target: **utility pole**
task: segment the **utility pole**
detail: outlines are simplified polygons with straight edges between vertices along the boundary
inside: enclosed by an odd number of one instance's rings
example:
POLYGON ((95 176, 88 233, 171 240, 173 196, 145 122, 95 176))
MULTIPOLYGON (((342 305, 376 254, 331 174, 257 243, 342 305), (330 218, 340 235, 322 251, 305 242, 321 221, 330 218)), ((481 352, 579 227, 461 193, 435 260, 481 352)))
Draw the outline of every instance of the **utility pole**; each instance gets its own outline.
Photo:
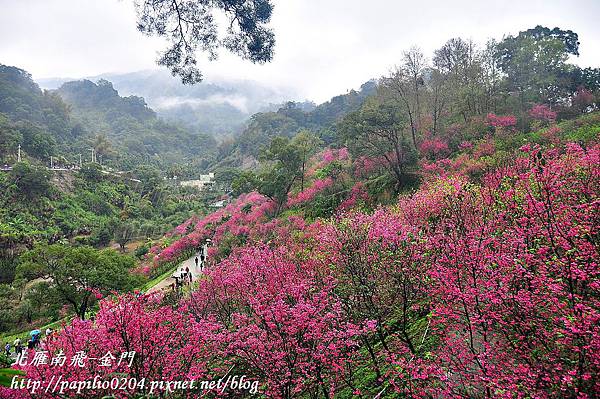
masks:
POLYGON ((53 169, 53 158, 54 157, 50 156, 50 168, 53 169))
POLYGON ((21 162, 21 144, 19 144, 18 147, 18 162, 21 162))

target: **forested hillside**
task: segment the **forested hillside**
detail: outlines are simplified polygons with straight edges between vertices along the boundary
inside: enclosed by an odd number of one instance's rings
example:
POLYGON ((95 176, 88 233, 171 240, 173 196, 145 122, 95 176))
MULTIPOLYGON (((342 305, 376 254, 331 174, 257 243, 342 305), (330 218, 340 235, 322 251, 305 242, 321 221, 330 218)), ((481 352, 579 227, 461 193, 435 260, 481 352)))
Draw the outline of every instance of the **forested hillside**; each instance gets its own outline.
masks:
POLYGON ((84 160, 92 160, 90 151, 93 147, 98 160, 119 170, 130 170, 142 163, 163 167, 191 162, 196 170, 203 170, 213 159, 216 143, 212 136, 188 130, 165 122, 156 117, 155 112, 147 107, 143 99, 135 96, 121 97, 108 81, 102 80, 97 83, 86 81, 67 82, 56 91, 41 91, 27 72, 15 67, 0 66, 0 110, 2 114, 3 133, 0 157, 5 162, 15 159, 18 144, 22 144, 23 154, 49 164, 51 155, 59 164, 70 165, 79 163, 79 153, 84 160))
POLYGON ((302 130, 310 130, 327 144, 331 144, 335 139, 335 135, 332 130, 336 122, 349 113, 358 110, 368 96, 375 93, 376 84, 373 80, 362 84, 359 91, 353 90, 346 94, 335 96, 329 101, 314 107, 303 103, 289 102, 275 112, 263 112, 253 115, 245 128, 240 135, 231 140, 222 143, 219 150, 220 155, 225 158, 218 162, 214 168, 230 167, 254 165, 260 154, 261 149, 275 137, 279 136, 286 137, 292 137, 302 130))
POLYGON ((59 96, 48 92, 42 93, 39 88, 31 79, 30 75, 21 69, 0 65, 0 113, 1 139, 0 156, 3 162, 7 162, 11 157, 16 156, 17 145, 21 144, 24 151, 33 157, 45 159, 54 153, 59 142, 65 141, 77 135, 78 127, 70 124, 68 108, 59 96))

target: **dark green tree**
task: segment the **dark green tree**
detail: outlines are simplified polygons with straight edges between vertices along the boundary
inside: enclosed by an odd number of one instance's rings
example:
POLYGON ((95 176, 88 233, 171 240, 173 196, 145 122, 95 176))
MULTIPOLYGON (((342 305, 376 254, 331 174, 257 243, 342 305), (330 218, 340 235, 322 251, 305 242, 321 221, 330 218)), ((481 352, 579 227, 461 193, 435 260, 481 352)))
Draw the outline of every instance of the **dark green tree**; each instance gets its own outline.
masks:
POLYGON ((162 179, 160 171, 156 167, 149 165, 141 165, 135 169, 134 174, 141 182, 139 185, 140 191, 140 196, 152 195, 157 192, 162 183, 162 179))
POLYGON ((305 190, 304 189, 304 176, 306 171, 306 167, 310 158, 322 144, 321 140, 309 131, 304 130, 295 135, 292 142, 298 150, 300 156, 301 164, 301 170, 300 174, 301 184, 301 191, 305 190))
POLYGON ((87 181, 96 183, 102 181, 105 175, 102 173, 102 169, 100 165, 96 163, 85 163, 79 171, 80 175, 87 181))
POLYGON ((50 178, 50 173, 46 168, 30 164, 26 162, 21 162, 14 165, 9 175, 9 183, 11 183, 15 190, 17 195, 22 195, 29 199, 36 199, 40 197, 49 195, 51 189, 50 178))
POLYGON ((116 222, 112 226, 113 235, 114 241, 118 243, 122 252, 124 252, 127 244, 129 242, 135 237, 140 227, 134 222, 125 220, 116 222))
POLYGON ((579 55, 578 49, 579 43, 577 34, 569 30, 553 29, 538 26, 534 28, 521 32, 516 36, 507 36, 497 45, 496 54, 497 63, 506 76, 509 91, 519 94, 521 113, 524 113, 526 108, 530 103, 537 102, 556 104, 568 96, 571 90, 571 85, 569 77, 573 66, 566 63, 569 55, 579 55))
POLYGON ((233 178, 231 185, 232 190, 232 194, 236 197, 244 193, 248 193, 255 190, 259 187, 259 181, 257 175, 252 171, 240 171, 235 178, 233 178))
POLYGON ((56 140, 52 134, 46 131, 41 127, 35 124, 28 122, 18 122, 16 125, 20 132, 23 138, 22 149, 26 154, 32 157, 46 161, 53 155, 56 147, 56 140))
POLYGON ((109 295, 115 291, 119 292, 133 289, 139 283, 139 279, 129 272, 135 263, 131 257, 118 254, 113 250, 97 250, 87 246, 79 247, 58 244, 48 245, 42 244, 23 254, 20 264, 17 269, 17 274, 30 280, 43 277, 49 284, 48 288, 59 294, 64 301, 72 306, 77 315, 83 320, 90 305, 94 300, 94 291, 103 295, 109 295))
POLYGON ((301 175, 302 171, 302 158, 300 149, 289 138, 280 136, 274 138, 268 147, 263 150, 260 158, 262 165, 260 172, 258 174, 258 191, 275 202, 277 206, 276 213, 279 213, 287 200, 287 196, 293 185, 301 175))
POLYGON ((357 157, 363 156, 371 158, 384 159, 389 170, 395 178, 398 189, 405 185, 407 168, 414 166, 417 160, 417 154, 412 139, 412 135, 405 116, 400 107, 396 103, 380 95, 369 99, 360 110, 346 116, 338 125, 338 129, 345 143, 353 154, 357 157))
POLYGON ((4 115, 0 114, 0 161, 8 162, 8 161, 16 158, 18 144, 22 142, 22 135, 19 131, 4 115))

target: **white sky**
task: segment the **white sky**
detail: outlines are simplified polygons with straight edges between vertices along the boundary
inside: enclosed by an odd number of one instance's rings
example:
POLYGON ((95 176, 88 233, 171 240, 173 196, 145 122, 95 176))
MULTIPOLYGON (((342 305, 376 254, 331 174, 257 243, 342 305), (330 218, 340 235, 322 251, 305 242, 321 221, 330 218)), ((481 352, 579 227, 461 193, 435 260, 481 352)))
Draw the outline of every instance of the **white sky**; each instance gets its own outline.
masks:
MULTIPOLYGON (((600 66, 600 1, 596 0, 502 0, 498 1, 468 0, 441 1, 423 0, 274 0, 275 6, 272 23, 277 39, 274 61, 265 65, 255 65, 224 53, 217 61, 200 63, 208 82, 213 77, 256 80, 264 84, 292 87, 298 94, 298 99, 306 98, 319 102, 358 86, 366 80, 386 73, 399 59, 402 51, 414 45, 419 46, 429 55, 449 38, 459 36, 483 43, 490 37, 501 38, 503 34, 514 33, 540 24, 551 28, 555 26, 576 31, 581 40, 580 57, 575 62, 583 66, 600 66)), ((110 72, 126 72, 155 68, 156 51, 162 48, 161 40, 146 37, 137 32, 132 0, 0 0, 0 63, 17 66, 31 72, 34 78, 61 77, 76 78, 110 72)))

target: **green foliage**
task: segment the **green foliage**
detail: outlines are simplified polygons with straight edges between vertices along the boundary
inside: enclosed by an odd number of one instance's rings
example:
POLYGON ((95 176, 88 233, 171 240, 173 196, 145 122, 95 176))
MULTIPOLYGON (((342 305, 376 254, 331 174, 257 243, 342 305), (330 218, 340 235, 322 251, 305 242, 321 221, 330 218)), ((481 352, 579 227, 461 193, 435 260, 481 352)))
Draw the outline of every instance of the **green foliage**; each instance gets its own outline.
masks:
POLYGON ((194 174, 201 168, 206 168, 213 159, 217 144, 212 136, 192 132, 159 119, 140 96, 121 97, 109 81, 101 80, 96 83, 86 80, 66 83, 55 92, 41 91, 27 72, 17 68, 0 65, 0 161, 11 162, 16 158, 17 146, 21 144, 23 154, 48 163, 50 156, 63 156, 63 167, 79 163, 79 157, 88 158, 92 147, 95 151, 95 158, 105 164, 123 170, 130 170, 141 164, 153 164, 164 170, 164 166, 180 162, 184 159, 191 162, 184 174, 194 174))
POLYGON ((238 139, 238 145, 243 153, 249 154, 258 157, 261 151, 263 146, 277 136, 282 136, 291 137, 298 131, 299 127, 298 123, 294 120, 278 112, 272 113, 259 113, 252 116, 248 127, 238 139))
POLYGON ((102 169, 100 165, 96 163, 84 163, 79 171, 79 173, 83 179, 92 182, 100 182, 103 178, 102 169))
MULTIPOLYGON (((6 387, 10 387, 14 376, 24 376, 25 372, 24 371, 11 368, 2 368, 4 369, 0 369, 0 386, 6 387)), ((2 362, 5 363, 4 359, 2 362)))
POLYGON ((569 95, 572 90, 571 86, 556 84, 569 74, 572 69, 566 62, 569 55, 578 55, 578 35, 571 31, 564 31, 557 28, 551 30, 540 25, 535 28, 521 32, 515 37, 509 36, 499 43, 496 50, 496 56, 500 67, 507 76, 507 82, 509 90, 513 90, 520 94, 521 109, 523 113, 525 102, 557 103, 569 95))
POLYGON ((71 132, 67 107, 60 97, 47 92, 43 93, 38 86, 31 78, 30 74, 21 69, 0 64, 0 108, 0 113, 5 114, 12 122, 25 122, 29 125, 35 125, 48 132, 55 138, 65 139, 69 137, 71 132))
POLYGON ((231 186, 233 195, 236 196, 253 191, 259 186, 259 180, 255 173, 251 171, 242 171, 237 173, 237 175, 232 181, 231 186))
POLYGON ((121 97, 109 81, 101 80, 96 83, 86 80, 74 82, 67 82, 60 87, 57 92, 71 106, 74 122, 82 126, 86 134, 73 144, 77 152, 87 152, 91 146, 96 150, 97 157, 102 156, 103 161, 120 169, 133 169, 142 164, 153 164, 161 169, 166 165, 192 159, 197 163, 212 159, 216 144, 212 137, 201 134, 194 134, 184 129, 165 122, 157 118, 153 110, 149 109, 141 97, 121 97))
POLYGON ((10 186, 9 187, 13 189, 15 195, 19 196, 23 196, 28 199, 37 199, 43 196, 48 196, 51 190, 50 178, 50 174, 45 168, 33 165, 26 162, 21 162, 14 165, 9 175, 8 182, 10 186))
POLYGON ((140 259, 149 252, 149 245, 145 244, 139 246, 135 249, 134 254, 136 257, 140 259))
POLYGON ((141 182, 141 195, 144 196, 148 194, 153 194, 156 190, 162 181, 160 171, 156 168, 152 166, 148 165, 141 165, 134 170, 134 174, 141 182))
POLYGON ((582 126, 570 132, 566 135, 566 139, 570 141, 580 142, 585 143, 591 142, 593 140, 597 139, 600 134, 600 124, 594 125, 582 126))
POLYGON ((258 158, 263 147, 277 136, 292 137, 302 131, 312 136, 317 136, 320 140, 315 141, 320 145, 321 141, 328 144, 333 143, 336 139, 332 126, 349 113, 357 110, 369 96, 375 92, 376 86, 375 80, 362 84, 360 91, 352 90, 346 94, 334 97, 329 101, 316 107, 308 106, 302 103, 288 102, 275 112, 257 113, 251 117, 247 127, 233 142, 221 144, 222 156, 223 160, 219 161, 217 165, 240 166, 248 156, 258 158))
POLYGON ((9 253, 0 255, 0 283, 12 282, 14 278, 16 270, 17 262, 16 257, 12 256, 11 257, 9 253))
POLYGON ((345 197, 345 191, 341 190, 333 193, 326 193, 321 195, 317 195, 311 202, 304 207, 304 214, 307 220, 314 220, 318 218, 326 218, 332 216, 345 197))
POLYGON ((80 318, 84 318, 85 314, 93 300, 93 292, 109 295, 113 291, 129 291, 141 281, 129 273, 134 265, 134 260, 128 256, 120 255, 112 250, 96 250, 90 247, 75 247, 57 244, 51 245, 41 244, 22 255, 17 271, 18 275, 29 279, 40 278, 46 279, 48 286, 43 292, 52 292, 61 297, 64 302, 70 304, 80 318))
POLYGON ((303 130, 298 133, 294 137, 292 141, 293 145, 297 148, 300 156, 301 166, 301 189, 304 190, 304 178, 308 162, 311 156, 313 156, 318 148, 322 145, 322 141, 317 137, 309 131, 303 130))
POLYGON ((20 122, 15 125, 21 134, 23 146, 22 147, 23 151, 36 159, 47 160, 55 153, 56 147, 56 140, 53 135, 44 130, 42 127, 33 124, 29 122, 20 122))
POLYGON ((124 251, 126 244, 134 238, 139 227, 136 223, 129 221, 119 221, 114 223, 112 229, 114 233, 113 234, 114 239, 119 245, 122 251, 124 251))
POLYGON ((22 134, 16 126, 12 123, 9 120, 4 114, 0 114, 0 160, 7 162, 15 161, 17 154, 18 146, 23 140, 22 134))
POLYGON ((277 213, 287 200, 287 196, 296 180, 302 175, 302 151, 297 144, 288 138, 284 137, 275 137, 271 142, 270 146, 264 149, 261 155, 263 166, 258 176, 258 191, 262 194, 275 201, 278 206, 277 213))
POLYGON ((90 237, 89 244, 95 247, 104 247, 108 245, 113 237, 113 232, 107 223, 103 223, 99 228, 95 229, 90 237))
POLYGON ((371 158, 384 159, 389 170, 396 177, 398 189, 405 184, 406 172, 407 168, 414 166, 417 160, 417 155, 414 143, 411 139, 406 128, 407 122, 406 118, 397 104, 398 99, 388 97, 383 90, 378 96, 369 99, 360 110, 346 116, 338 127, 342 140, 348 147, 353 155, 358 158, 362 156, 371 158))

